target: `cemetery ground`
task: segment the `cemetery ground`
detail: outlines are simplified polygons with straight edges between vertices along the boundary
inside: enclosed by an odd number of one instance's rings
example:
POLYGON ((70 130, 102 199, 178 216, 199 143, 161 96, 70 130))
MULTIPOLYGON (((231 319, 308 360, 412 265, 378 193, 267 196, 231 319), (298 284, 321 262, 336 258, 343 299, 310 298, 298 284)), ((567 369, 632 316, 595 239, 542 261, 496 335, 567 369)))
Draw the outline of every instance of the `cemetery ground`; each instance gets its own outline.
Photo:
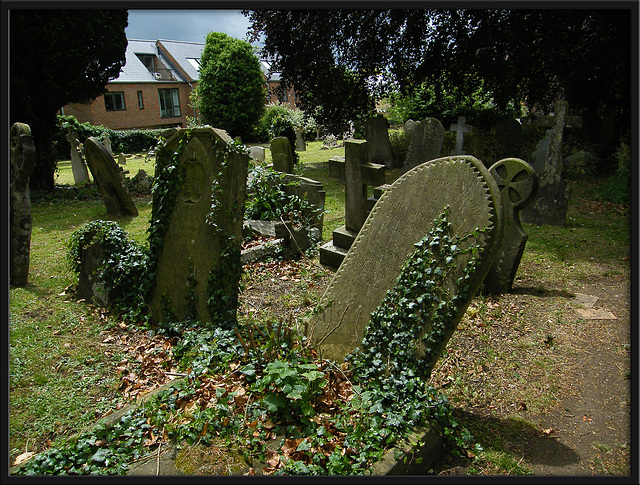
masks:
MULTIPOLYGON (((595 195, 596 181, 571 182, 572 193, 566 227, 523 225, 530 236, 511 293, 498 296, 476 295, 433 372, 430 384, 449 399, 457 427, 468 429, 481 448, 460 449, 449 445, 443 454, 423 471, 429 475, 629 475, 631 470, 630 313, 630 207, 600 202, 595 195)), ((168 382, 180 379, 190 370, 178 356, 179 342, 117 317, 103 309, 78 301, 74 294, 76 279, 64 260, 70 234, 87 222, 107 217, 100 198, 87 189, 54 198, 32 194, 33 224, 29 286, 10 289, 10 463, 18 462, 34 453, 61 446, 74 434, 90 429, 96 421, 168 382)), ((333 275, 318 264, 317 252, 292 261, 269 260, 245 265, 239 324, 248 327, 255 322, 267 322, 275 329, 286 324, 302 332, 303 316, 310 314, 333 275)), ((330 239, 332 230, 344 223, 344 193, 342 184, 329 178, 326 160, 344 150, 319 150, 320 143, 310 143, 300 157, 299 174, 321 181, 327 193, 323 241, 330 239)), ((220 436, 206 445, 187 444, 178 452, 177 463, 183 472, 198 474, 252 473, 241 465, 229 442, 220 436)), ((116 220, 137 241, 143 244, 151 210, 151 194, 133 193, 140 216, 116 220)), ((281 448, 265 452, 264 473, 273 473, 288 458, 297 456, 299 441, 286 439, 281 448)), ((142 428, 143 453, 154 456, 170 448, 165 435, 142 428)), ((335 369, 324 367, 336 394, 348 392, 348 380, 335 369)), ((131 177, 141 168, 153 175, 153 162, 134 157, 126 162, 131 177)), ((239 386, 240 381, 222 380, 201 388, 199 397, 215 392, 216 386, 239 386)), ((267 440, 275 435, 275 423, 266 422, 256 437, 267 440)), ((58 183, 72 183, 70 165, 62 162, 58 183)), ((187 415, 196 405, 196 395, 183 400, 182 411, 187 415)), ((388 170, 388 183, 400 175, 400 170, 388 170)), ((324 392, 325 404, 331 407, 336 401, 324 392)), ((249 402, 253 396, 238 393, 239 401, 249 402)), ((167 425, 177 426, 176 417, 167 416, 167 425)), ((328 452, 332 442, 328 442, 315 453, 328 452)))

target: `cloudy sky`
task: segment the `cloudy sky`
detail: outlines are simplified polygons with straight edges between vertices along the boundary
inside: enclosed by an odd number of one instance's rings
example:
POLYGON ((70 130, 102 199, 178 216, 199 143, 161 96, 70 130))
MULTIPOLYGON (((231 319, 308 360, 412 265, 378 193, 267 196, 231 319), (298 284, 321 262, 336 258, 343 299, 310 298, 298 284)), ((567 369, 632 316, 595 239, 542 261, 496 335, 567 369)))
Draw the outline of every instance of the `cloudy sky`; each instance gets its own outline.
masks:
POLYGON ((128 39, 147 40, 156 40, 160 39, 204 43, 207 34, 212 31, 225 33, 233 37, 245 40, 250 23, 247 18, 242 15, 239 10, 223 10, 219 9, 199 10, 192 9, 176 10, 134 10, 129 10, 128 25, 126 33, 128 39))

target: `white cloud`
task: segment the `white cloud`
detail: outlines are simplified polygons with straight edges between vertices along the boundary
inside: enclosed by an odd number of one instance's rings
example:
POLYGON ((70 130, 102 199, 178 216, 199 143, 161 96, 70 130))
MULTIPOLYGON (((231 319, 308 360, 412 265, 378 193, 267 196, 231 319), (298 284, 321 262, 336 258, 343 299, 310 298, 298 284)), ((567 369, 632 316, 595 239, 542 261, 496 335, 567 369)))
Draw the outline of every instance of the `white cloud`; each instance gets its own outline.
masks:
POLYGON ((219 9, 197 10, 138 10, 130 9, 129 14, 129 24, 126 30, 127 37, 131 39, 150 40, 160 39, 191 42, 205 42, 206 36, 209 32, 222 32, 239 39, 245 39, 250 23, 238 10, 223 10, 219 9))

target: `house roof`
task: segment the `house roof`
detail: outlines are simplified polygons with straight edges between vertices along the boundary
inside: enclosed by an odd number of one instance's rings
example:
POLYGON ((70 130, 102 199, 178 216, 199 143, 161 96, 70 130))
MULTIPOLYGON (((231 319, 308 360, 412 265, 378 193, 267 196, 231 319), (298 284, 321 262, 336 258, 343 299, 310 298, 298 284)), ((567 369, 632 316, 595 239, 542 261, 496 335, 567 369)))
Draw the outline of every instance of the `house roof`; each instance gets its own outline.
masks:
MULTIPOLYGON (((178 81, 197 81, 199 77, 199 60, 206 44, 200 43, 166 40, 139 40, 129 39, 125 55, 126 59, 125 64, 121 70, 119 77, 110 82, 159 82, 147 68, 136 54, 145 54, 157 56, 171 71, 178 81), (159 45, 172 58, 170 59, 164 56, 159 49, 159 45), (186 80, 184 74, 188 77, 186 80)), ((263 73, 270 81, 280 81, 280 74, 270 72, 270 64, 266 61, 261 61, 260 66, 263 73)))
POLYGON ((160 40, 158 41, 173 58, 178 63, 180 68, 193 80, 198 80, 199 76, 199 60, 206 44, 200 43, 186 42, 166 40, 160 40))

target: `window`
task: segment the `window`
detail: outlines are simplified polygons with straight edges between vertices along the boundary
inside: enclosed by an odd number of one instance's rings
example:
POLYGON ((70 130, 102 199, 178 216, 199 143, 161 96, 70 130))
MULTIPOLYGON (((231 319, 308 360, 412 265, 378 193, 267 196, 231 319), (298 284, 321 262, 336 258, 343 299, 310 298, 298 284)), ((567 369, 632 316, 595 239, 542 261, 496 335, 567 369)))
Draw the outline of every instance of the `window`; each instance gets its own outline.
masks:
POLYGON ((143 96, 143 95, 142 91, 137 91, 137 96, 139 109, 144 109, 143 96))
POLYGON ((106 111, 124 110, 126 109, 124 99, 124 92, 108 92, 104 94, 105 105, 106 111))
POLYGON ((277 92, 278 96, 278 101, 282 103, 286 103, 287 101, 287 90, 286 86, 282 85, 280 85, 277 92))
POLYGON ((187 61, 191 64, 194 69, 199 72, 200 70, 200 60, 195 58, 187 58, 187 61))
POLYGON ((160 108, 161 113, 161 117, 173 117, 181 115, 179 103, 179 97, 178 88, 172 89, 158 89, 159 96, 160 108))

